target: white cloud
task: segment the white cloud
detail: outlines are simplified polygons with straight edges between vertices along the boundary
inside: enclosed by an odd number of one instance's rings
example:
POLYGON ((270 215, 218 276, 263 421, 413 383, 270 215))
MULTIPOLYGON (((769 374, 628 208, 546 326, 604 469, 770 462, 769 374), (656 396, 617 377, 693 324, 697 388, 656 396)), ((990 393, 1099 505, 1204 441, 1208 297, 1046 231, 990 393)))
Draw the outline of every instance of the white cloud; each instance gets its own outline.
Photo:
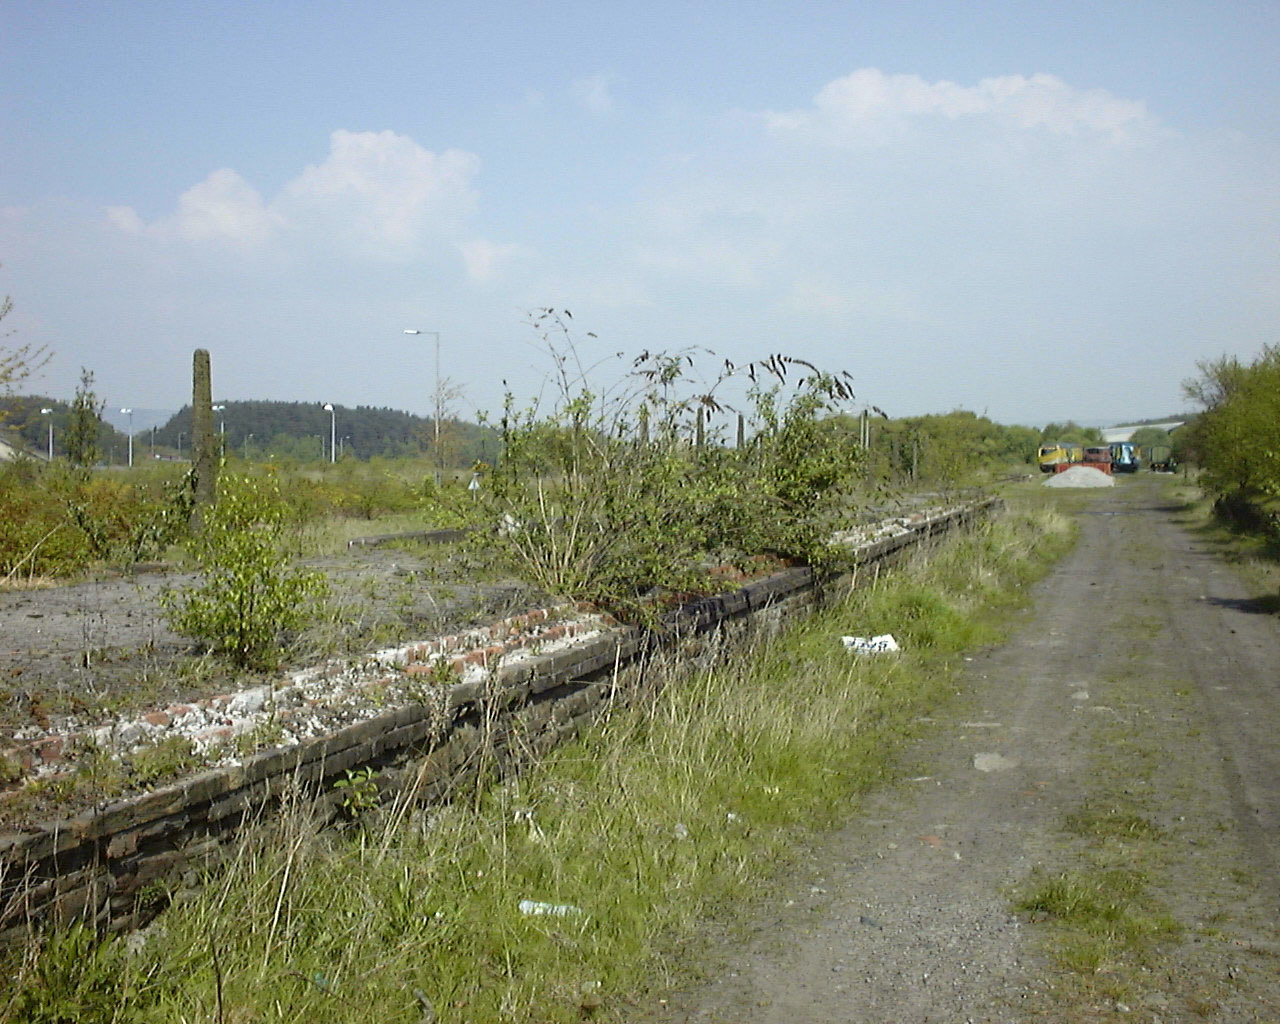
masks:
POLYGON ((188 190, 179 199, 178 210, 173 222, 176 231, 185 239, 195 241, 223 239, 237 243, 254 244, 268 240, 278 225, 278 218, 267 209, 260 194, 232 169, 222 169, 212 173, 207 179, 188 190))
POLYGON ((576 80, 570 86, 571 95, 582 107, 592 114, 599 115, 611 114, 615 108, 615 102, 610 92, 611 78, 605 75, 596 75, 576 80))
POLYGON ((260 194, 232 169, 224 168, 213 172, 204 180, 179 196, 177 211, 148 225, 133 208, 122 206, 111 207, 106 210, 109 222, 128 234, 147 234, 164 239, 178 238, 189 241, 220 241, 244 245, 260 244, 270 238, 280 226, 280 218, 265 205, 260 194))
POLYGON ((260 245, 288 235, 309 246, 336 247, 372 256, 404 257, 426 236, 449 237, 458 234, 473 211, 476 198, 471 184, 480 167, 476 155, 453 149, 437 154, 418 146, 411 138, 388 131, 366 132, 335 131, 330 138, 330 151, 324 162, 306 168, 285 186, 270 204, 233 169, 220 169, 181 195, 174 213, 148 223, 131 207, 117 206, 106 210, 108 221, 124 233, 195 242, 221 241, 246 246, 260 245))
POLYGON ((361 241, 399 250, 411 245, 422 233, 447 234, 457 229, 475 207, 471 181, 480 167, 476 155, 453 149, 437 154, 422 148, 409 138, 389 131, 360 133, 338 130, 332 134, 329 157, 323 164, 310 166, 284 188, 278 204, 296 223, 319 219, 361 241))
POLYGON ((106 209, 107 220, 121 231, 127 234, 141 235, 147 231, 147 225, 132 207, 122 206, 113 206, 106 209))
MULTIPOLYGON (((526 360, 506 357, 525 309, 565 305, 611 349, 702 342, 740 363, 781 345, 824 366, 850 365, 868 394, 897 413, 948 408, 988 380, 1002 416, 1021 416, 1035 389, 1008 371, 1026 365, 1025 348, 1116 351, 1124 362, 1160 348, 1171 384, 1146 406, 1167 412, 1195 359, 1244 337, 1251 346, 1276 319, 1274 158, 1271 150, 1164 130, 1139 101, 1070 85, 1049 75, 1008 75, 965 84, 863 69, 829 83, 798 109, 725 113, 693 134, 666 133, 628 167, 624 189, 581 189, 577 175, 548 175, 544 168, 586 158, 539 152, 529 132, 491 141, 505 193, 479 210, 479 158, 460 149, 429 150, 397 132, 336 132, 269 187, 219 170, 147 218, 128 206, 88 210, 48 203, 31 211, 19 243, 17 213, 0 210, 0 248, 48 266, 47 298, 14 255, 12 287, 30 317, 45 307, 68 311, 32 337, 59 349, 69 395, 77 365, 99 365, 121 404, 142 405, 144 378, 182 380, 177 337, 217 347, 219 374, 229 395, 333 398, 419 408, 421 381, 361 360, 367 338, 396 340, 402 327, 419 321, 455 339, 449 367, 481 407, 499 402, 498 372, 520 390, 526 360), (109 355, 67 339, 117 338, 109 355), (136 345, 165 363, 164 375, 129 354, 136 345), (145 366, 135 383, 116 368, 145 366)), ((584 107, 608 115, 611 83, 602 76, 574 87, 584 107)), ((1119 384, 1090 382, 1089 403, 1120 408, 1119 384)), ((563 87, 546 102, 573 103, 563 87)))
POLYGON ((980 121, 1026 130, 1041 129, 1056 135, 1089 133, 1124 143, 1155 129, 1143 101, 1119 98, 1101 89, 1079 90, 1050 74, 1000 76, 983 79, 975 86, 963 86, 946 80, 930 82, 914 74, 887 74, 875 68, 863 68, 825 85, 815 96, 812 106, 801 110, 765 113, 765 122, 774 132, 799 134, 816 141, 837 145, 876 144, 915 119, 938 118, 953 122, 980 121))
POLYGON ((522 247, 515 245, 494 243, 482 238, 478 238, 461 243, 459 247, 469 278, 476 283, 490 283, 499 277, 504 269, 522 253, 522 247))

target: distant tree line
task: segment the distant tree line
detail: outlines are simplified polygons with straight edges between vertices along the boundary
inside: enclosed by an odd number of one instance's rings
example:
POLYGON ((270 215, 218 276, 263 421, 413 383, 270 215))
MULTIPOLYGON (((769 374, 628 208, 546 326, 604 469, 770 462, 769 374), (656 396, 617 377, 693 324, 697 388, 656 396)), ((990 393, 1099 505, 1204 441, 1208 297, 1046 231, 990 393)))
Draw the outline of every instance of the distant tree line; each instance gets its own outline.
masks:
MULTIPOLYGON (((51 426, 54 458, 67 457, 77 464, 92 465, 100 463, 117 464, 127 461, 128 437, 101 418, 101 405, 95 401, 91 393, 86 393, 69 403, 43 395, 9 396, 0 397, 0 422, 9 436, 18 440, 24 448, 34 454, 48 455, 51 426)), ((135 447, 135 459, 140 451, 135 447)))
MULTIPOLYGON (((274 458, 305 462, 331 459, 330 442, 336 439, 338 459, 429 456, 433 459, 436 433, 432 419, 389 408, 335 406, 332 425, 329 412, 315 403, 263 401, 227 401, 213 412, 214 429, 223 441, 227 455, 259 459, 274 458)), ((87 464, 121 464, 127 459, 128 435, 101 419, 101 405, 92 392, 92 374, 72 402, 41 395, 0 396, 0 420, 7 435, 34 454, 47 454, 51 425, 55 458, 88 452, 87 464)), ((443 466, 465 469, 480 461, 493 462, 498 455, 498 432, 464 420, 442 420, 439 436, 443 466)), ((134 434, 134 460, 149 458, 153 450, 161 458, 190 458, 193 419, 187 405, 162 426, 134 434)))
POLYGON ((1002 425, 968 410, 956 410, 948 413, 875 420, 871 421, 870 474, 889 484, 954 485, 975 482, 994 473, 1014 470, 1034 463, 1037 448, 1043 440, 1078 440, 1093 443, 1099 432, 1070 423, 1049 425, 1042 429, 1017 425, 1002 425))
MULTIPOLYGON (((432 419, 385 407, 334 405, 333 415, 319 403, 256 401, 218 401, 213 414, 214 429, 223 440, 226 452, 253 459, 271 457, 308 461, 333 458, 331 444, 336 444, 338 459, 434 455, 436 430, 432 419)), ((449 468, 463 468, 482 460, 492 461, 497 455, 497 434, 492 429, 457 419, 442 419, 439 435, 442 463, 449 468)), ((192 425, 191 407, 187 405, 156 430, 156 442, 167 450, 189 453, 192 425)))

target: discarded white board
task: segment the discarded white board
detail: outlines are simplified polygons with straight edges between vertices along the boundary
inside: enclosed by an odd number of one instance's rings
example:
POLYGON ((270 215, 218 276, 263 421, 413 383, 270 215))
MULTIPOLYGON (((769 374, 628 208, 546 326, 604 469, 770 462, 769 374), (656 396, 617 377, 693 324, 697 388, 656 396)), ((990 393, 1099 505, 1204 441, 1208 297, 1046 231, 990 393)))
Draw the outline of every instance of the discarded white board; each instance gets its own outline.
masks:
POLYGON ((530 916, 577 916, 583 913, 582 909, 572 905, 553 904, 525 899, 520 901, 518 906, 521 913, 530 916))
POLYGON ((901 651, 899 645, 890 633, 869 638, 853 636, 845 636, 841 638, 846 649, 856 653, 880 653, 901 651))

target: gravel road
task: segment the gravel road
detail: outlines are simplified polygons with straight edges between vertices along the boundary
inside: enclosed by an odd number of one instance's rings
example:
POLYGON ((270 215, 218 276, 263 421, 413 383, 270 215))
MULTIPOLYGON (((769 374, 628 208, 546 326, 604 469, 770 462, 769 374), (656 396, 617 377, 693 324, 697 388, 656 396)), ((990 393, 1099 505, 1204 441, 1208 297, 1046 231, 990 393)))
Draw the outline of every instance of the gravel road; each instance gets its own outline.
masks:
POLYGON ((847 826, 823 840, 748 925, 746 942, 715 941, 700 972, 708 980, 635 1010, 632 1020, 663 1022, 897 1022, 1145 1021, 1280 1022, 1280 631, 1273 602, 1259 601, 1206 540, 1189 531, 1163 480, 1121 477, 1114 489, 1059 495, 1081 520, 1080 544, 1034 592, 1034 607, 1014 624, 1007 644, 976 654, 957 681, 958 699, 936 716, 906 753, 895 781, 852 808, 847 826), (1151 895, 1184 927, 1179 937, 1132 962, 1104 963, 1086 976, 1066 970, 1053 954, 1051 924, 1013 913, 1014 894, 1030 879, 1099 864, 1099 844, 1063 825, 1082 809, 1137 810, 1153 836, 1144 844, 1110 841, 1110 858, 1141 848, 1151 895))

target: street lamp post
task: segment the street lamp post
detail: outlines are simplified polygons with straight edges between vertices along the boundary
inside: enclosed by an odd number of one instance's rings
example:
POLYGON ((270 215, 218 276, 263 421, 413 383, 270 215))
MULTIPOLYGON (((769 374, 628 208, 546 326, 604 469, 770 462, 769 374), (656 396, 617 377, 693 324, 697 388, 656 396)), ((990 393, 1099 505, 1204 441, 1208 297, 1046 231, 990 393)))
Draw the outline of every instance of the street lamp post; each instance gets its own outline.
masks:
POLYGON ((48 461, 51 463, 53 459, 53 435, 54 429, 52 415, 54 409, 47 407, 41 409, 41 413, 49 417, 48 422, 48 461))
POLYGON ((334 406, 330 403, 326 403, 323 407, 325 411, 330 412, 331 418, 331 433, 330 448, 331 464, 336 462, 336 412, 334 406))
MULTIPOLYGON (((225 416, 219 415, 220 427, 219 433, 220 437, 220 448, 222 456, 225 457, 226 450, 225 445, 225 416)), ((225 404, 211 405, 211 410, 220 414, 226 409, 225 404)))
POLYGON ((403 333, 409 335, 421 335, 426 334, 434 336, 435 346, 435 379, 434 412, 434 444, 436 460, 436 486, 441 484, 443 472, 443 460, 440 445, 440 427, 443 403, 442 392, 442 381, 440 371, 440 333, 436 331, 423 331, 416 329, 405 329, 403 333))
POLYGON ((129 419, 128 450, 128 466, 132 468, 133 462, 133 432, 132 428, 133 420, 133 410, 130 408, 121 408, 120 413, 128 415, 129 419))

